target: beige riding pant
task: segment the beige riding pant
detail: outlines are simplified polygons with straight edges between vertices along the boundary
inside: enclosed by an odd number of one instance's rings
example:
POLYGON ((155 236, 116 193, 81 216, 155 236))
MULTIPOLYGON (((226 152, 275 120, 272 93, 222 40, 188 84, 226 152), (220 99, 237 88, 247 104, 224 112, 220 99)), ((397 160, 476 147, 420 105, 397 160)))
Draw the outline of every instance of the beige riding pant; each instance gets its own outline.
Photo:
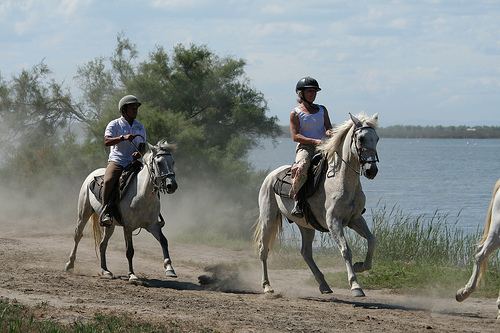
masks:
POLYGON ((307 180, 307 173, 311 163, 311 160, 314 155, 316 151, 313 145, 298 144, 296 150, 296 154, 295 161, 291 169, 291 180, 292 182, 289 197, 295 199, 297 198, 297 194, 300 189, 307 180))
POLYGON ((102 200, 103 198, 102 205, 104 206, 108 204, 112 193, 119 179, 124 168, 119 164, 115 162, 109 161, 104 176, 102 194, 102 200))

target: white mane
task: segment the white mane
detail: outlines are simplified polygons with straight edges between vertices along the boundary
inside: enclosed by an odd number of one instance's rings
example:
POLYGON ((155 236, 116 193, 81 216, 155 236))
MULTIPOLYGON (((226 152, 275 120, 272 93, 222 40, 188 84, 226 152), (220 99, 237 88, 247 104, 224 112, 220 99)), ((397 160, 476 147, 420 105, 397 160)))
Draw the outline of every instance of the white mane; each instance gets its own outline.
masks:
MULTIPOLYGON (((334 151, 340 152, 342 148, 342 144, 346 136, 349 131, 354 125, 353 121, 349 119, 333 128, 331 136, 328 140, 319 146, 318 145, 318 150, 324 154, 324 155, 328 155, 330 159, 334 157, 334 151)), ((376 129, 378 125, 378 117, 372 117, 368 116, 363 112, 362 112, 354 116, 363 123, 364 126, 369 126, 376 129)))

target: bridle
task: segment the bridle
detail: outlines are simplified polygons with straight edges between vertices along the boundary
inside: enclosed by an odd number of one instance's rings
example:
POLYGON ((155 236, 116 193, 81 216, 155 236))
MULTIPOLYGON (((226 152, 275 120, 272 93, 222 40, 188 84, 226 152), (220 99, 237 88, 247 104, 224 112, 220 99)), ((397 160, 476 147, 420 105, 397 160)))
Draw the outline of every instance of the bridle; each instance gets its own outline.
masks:
MULTIPOLYGON (((359 163, 360 163, 360 169, 367 163, 379 162, 378 154, 376 149, 372 148, 366 148, 359 145, 358 146, 357 133, 363 129, 369 129, 376 130, 370 126, 363 126, 361 127, 355 128, 352 134, 351 138, 351 142, 355 145, 359 163), (369 160, 363 157, 363 152, 375 152, 375 160, 369 160)), ((336 150, 336 153, 341 160, 343 162, 352 170, 357 174, 361 176, 361 172, 357 170, 352 166, 345 160, 344 160, 340 154, 336 150)))
POLYGON ((168 152, 163 152, 153 155, 150 161, 147 165, 150 178, 153 184, 153 194, 160 192, 164 194, 167 193, 167 187, 166 178, 175 178, 175 173, 171 167, 167 164, 168 169, 166 173, 162 173, 159 167, 158 163, 157 158, 161 156, 171 156, 171 153, 167 151, 168 152))
POLYGON ((372 148, 366 148, 359 145, 358 146, 357 134, 360 130, 367 129, 375 130, 373 127, 369 126, 361 126, 363 127, 359 127, 354 130, 351 139, 354 143, 355 144, 359 162, 360 162, 361 166, 368 163, 379 162, 378 154, 376 149, 372 148), (375 156, 375 160, 368 160, 361 154, 364 152, 374 152, 375 156))

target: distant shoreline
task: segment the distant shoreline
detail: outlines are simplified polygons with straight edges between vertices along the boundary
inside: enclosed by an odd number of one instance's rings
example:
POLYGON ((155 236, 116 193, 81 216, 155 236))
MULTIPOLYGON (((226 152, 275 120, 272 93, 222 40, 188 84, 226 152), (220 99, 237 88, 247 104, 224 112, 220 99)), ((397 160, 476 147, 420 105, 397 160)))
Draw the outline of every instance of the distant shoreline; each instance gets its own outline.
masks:
MULTIPOLYGON (((488 126, 476 126, 472 127, 464 126, 451 126, 447 127, 441 126, 418 126, 398 125, 383 128, 381 127, 377 129, 378 135, 382 138, 400 138, 423 139, 429 138, 444 139, 500 139, 500 127, 488 126)), ((278 137, 290 137, 289 129, 287 125, 281 126, 282 134, 278 137)))

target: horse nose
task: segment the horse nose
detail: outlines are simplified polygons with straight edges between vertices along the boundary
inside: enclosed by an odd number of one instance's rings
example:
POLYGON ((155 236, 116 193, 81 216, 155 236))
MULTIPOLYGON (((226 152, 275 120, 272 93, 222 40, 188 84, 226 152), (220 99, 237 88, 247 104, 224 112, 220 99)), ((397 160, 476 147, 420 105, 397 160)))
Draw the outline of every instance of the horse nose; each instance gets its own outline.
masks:
POLYGON ((366 178, 370 179, 374 179, 376 176, 378 172, 378 168, 376 164, 377 163, 370 163, 368 168, 366 168, 364 174, 366 178))
POLYGON ((171 194, 175 192, 176 191, 178 186, 175 180, 176 179, 169 179, 166 185, 167 193, 171 194))

